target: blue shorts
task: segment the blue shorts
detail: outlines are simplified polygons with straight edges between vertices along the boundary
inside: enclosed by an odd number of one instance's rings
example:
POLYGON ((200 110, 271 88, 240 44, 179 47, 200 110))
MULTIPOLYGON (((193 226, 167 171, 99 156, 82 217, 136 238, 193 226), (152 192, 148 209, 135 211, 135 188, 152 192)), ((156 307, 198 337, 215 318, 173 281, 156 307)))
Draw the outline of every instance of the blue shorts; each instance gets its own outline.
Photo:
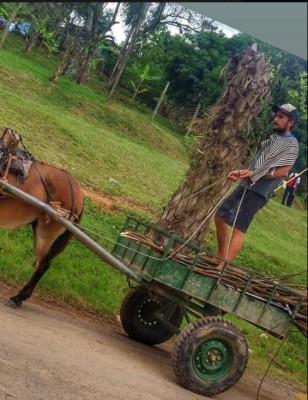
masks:
MULTIPOLYGON (((235 224, 235 228, 244 233, 246 232, 253 218, 257 211, 261 209, 268 201, 265 197, 250 189, 246 189, 246 192, 243 198, 240 210, 239 210, 235 224)), ((232 227, 233 226, 235 217, 241 200, 244 192, 245 188, 239 185, 231 194, 222 204, 219 208, 216 214, 217 215, 223 218, 225 223, 232 227)))

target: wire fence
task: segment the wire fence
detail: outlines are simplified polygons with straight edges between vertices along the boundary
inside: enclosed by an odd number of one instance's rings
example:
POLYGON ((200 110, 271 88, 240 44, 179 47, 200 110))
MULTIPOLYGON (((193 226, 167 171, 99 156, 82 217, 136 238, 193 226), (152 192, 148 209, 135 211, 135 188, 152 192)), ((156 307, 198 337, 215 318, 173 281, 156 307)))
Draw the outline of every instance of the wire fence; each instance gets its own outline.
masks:
POLYGON ((161 106, 159 113, 164 117, 170 120, 179 126, 183 132, 187 133, 194 132, 194 127, 198 125, 198 122, 201 122, 206 116, 207 107, 200 104, 189 106, 175 107, 170 103, 166 103, 161 106))

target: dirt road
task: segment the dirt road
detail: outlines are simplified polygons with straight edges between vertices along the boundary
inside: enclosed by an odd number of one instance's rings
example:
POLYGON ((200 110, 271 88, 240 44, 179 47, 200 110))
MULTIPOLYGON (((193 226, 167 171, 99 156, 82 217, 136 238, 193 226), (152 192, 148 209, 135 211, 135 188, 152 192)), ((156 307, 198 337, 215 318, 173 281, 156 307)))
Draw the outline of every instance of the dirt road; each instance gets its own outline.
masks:
MULTIPOLYGON (((0 294, 0 400, 7 400, 116 400, 205 400, 206 398, 183 389, 176 382, 170 360, 171 347, 167 344, 151 347, 132 341, 122 331, 116 320, 112 326, 80 317, 72 312, 60 311, 47 305, 38 305, 33 301, 29 301, 20 309, 11 309, 3 304, 4 296, 0 294)), ((255 400, 260 379, 245 373, 241 381, 230 390, 215 397, 221 400, 255 400)), ((266 379, 259 400, 273 400, 294 399, 291 387, 281 385, 266 379)))

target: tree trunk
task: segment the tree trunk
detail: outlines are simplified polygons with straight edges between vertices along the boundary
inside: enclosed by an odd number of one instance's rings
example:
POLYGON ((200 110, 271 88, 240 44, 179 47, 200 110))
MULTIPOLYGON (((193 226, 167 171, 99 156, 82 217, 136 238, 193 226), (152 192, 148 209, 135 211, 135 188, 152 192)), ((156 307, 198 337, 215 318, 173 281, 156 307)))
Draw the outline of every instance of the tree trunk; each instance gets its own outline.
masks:
POLYGON ((78 45, 79 40, 77 35, 73 37, 71 35, 67 40, 67 45, 66 50, 63 55, 60 63, 55 73, 51 79, 52 83, 58 83, 59 79, 63 76, 75 52, 78 45))
POLYGON ((109 93, 109 97, 112 97, 121 77, 125 67, 129 59, 130 55, 137 40, 141 34, 141 26, 144 21, 151 4, 150 2, 145 2, 135 25, 130 31, 130 33, 126 39, 121 51, 115 67, 113 71, 108 85, 109 93))
POLYGON ((26 46, 24 50, 26 52, 31 52, 32 49, 36 44, 38 40, 39 36, 39 32, 34 32, 31 36, 29 41, 26 46))
POLYGON ((87 42, 87 38, 84 37, 84 32, 81 32, 81 36, 79 38, 78 45, 78 49, 76 46, 74 52, 71 53, 71 56, 69 60, 68 65, 65 71, 65 75, 73 79, 76 79, 78 75, 78 71, 81 70, 85 60, 86 55, 85 57, 87 42))
POLYGON ((106 64, 106 62, 104 61, 102 61, 99 67, 99 78, 102 79, 103 77, 106 64))
POLYGON ((109 3, 97 3, 94 11, 89 19, 87 27, 88 35, 90 37, 89 42, 85 49, 87 48, 86 55, 84 59, 82 64, 79 64, 79 68, 76 75, 76 82, 79 84, 85 84, 89 77, 93 61, 95 57, 95 53, 97 49, 97 45, 99 41, 103 39, 106 34, 116 22, 116 18, 120 7, 120 3, 118 3, 116 7, 112 18, 110 22, 106 28, 103 31, 99 32, 99 22, 101 17, 103 13, 104 6, 109 3))
POLYGON ((8 24, 7 28, 4 29, 2 35, 0 45, 0 50, 3 46, 5 41, 6 40, 9 33, 9 26, 11 22, 8 21, 9 24, 8 24))
POLYGON ((265 62, 263 55, 257 53, 256 44, 244 52, 231 58, 226 67, 226 87, 223 95, 208 113, 209 117, 200 124, 199 129, 202 136, 200 146, 195 155, 192 165, 187 173, 186 178, 179 188, 173 195, 169 203, 162 213, 158 225, 166 231, 173 231, 186 240, 192 237, 192 241, 202 246, 204 239, 208 232, 211 218, 205 221, 208 216, 231 186, 230 181, 220 179, 225 177, 229 171, 238 169, 248 162, 248 144, 242 131, 250 125, 252 119, 262 111, 262 100, 270 96, 268 63, 265 62), (206 191, 201 190, 218 182, 206 191))
POLYGON ((92 41, 89 45, 88 52, 87 50, 87 55, 82 67, 78 73, 76 80, 77 83, 81 85, 85 84, 88 80, 91 69, 92 63, 95 57, 95 55, 96 47, 97 43, 92 41))
POLYGON ((2 36, 0 44, 0 49, 2 48, 5 41, 6 40, 9 33, 9 29, 10 25, 15 18, 19 11, 20 11, 21 7, 20 5, 15 11, 13 11, 7 21, 8 23, 7 27, 3 30, 2 36))

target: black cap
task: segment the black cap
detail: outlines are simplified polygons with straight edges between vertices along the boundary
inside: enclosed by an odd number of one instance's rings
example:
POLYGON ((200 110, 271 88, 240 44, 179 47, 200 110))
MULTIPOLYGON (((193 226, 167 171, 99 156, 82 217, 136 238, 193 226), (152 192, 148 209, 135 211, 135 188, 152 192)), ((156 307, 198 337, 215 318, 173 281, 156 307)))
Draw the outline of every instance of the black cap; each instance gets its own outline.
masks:
POLYGON ((275 103, 272 107, 272 110, 275 112, 280 111, 286 115, 294 120, 294 124, 296 124, 297 123, 299 118, 299 114, 296 108, 292 105, 288 103, 281 106, 275 105, 275 103))

